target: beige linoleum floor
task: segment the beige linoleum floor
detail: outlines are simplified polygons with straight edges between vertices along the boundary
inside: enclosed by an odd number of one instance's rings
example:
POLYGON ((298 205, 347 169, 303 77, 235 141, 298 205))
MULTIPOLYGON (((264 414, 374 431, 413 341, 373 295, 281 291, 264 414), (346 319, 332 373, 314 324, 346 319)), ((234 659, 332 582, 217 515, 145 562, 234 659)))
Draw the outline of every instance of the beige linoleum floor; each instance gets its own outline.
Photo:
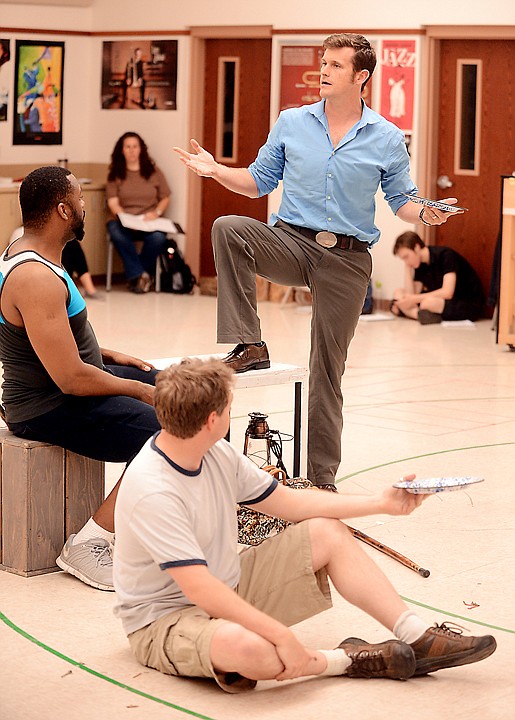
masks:
MULTIPOLYGON (((209 682, 175 679, 139 666, 132 657, 118 621, 112 616, 112 595, 89 588, 68 575, 58 573, 27 579, 0 572, 0 720, 120 720, 197 717, 224 720, 264 718, 299 719, 461 719, 506 720, 515 718, 515 354, 496 344, 490 321, 481 321, 473 328, 432 326, 422 327, 408 320, 359 322, 343 383, 345 398, 343 459, 338 476, 340 492, 371 493, 411 471, 422 477, 477 474, 487 480, 467 490, 431 497, 418 512, 407 518, 372 517, 355 520, 353 524, 432 571, 427 580, 373 549, 367 549, 393 581, 402 596, 430 623, 450 618, 475 634, 490 632, 498 639, 498 649, 492 657, 480 663, 405 682, 336 678, 284 683, 260 683, 256 692, 230 697, 209 682)), ((133 296, 119 286, 102 302, 89 302, 90 317, 101 344, 148 358, 221 352, 224 348, 215 344, 215 298, 162 295, 133 296)), ((302 365, 307 363, 310 315, 295 308, 263 303, 260 309, 264 334, 274 361, 302 365)), ((296 628, 304 643, 329 649, 351 634, 374 642, 388 637, 387 630, 336 597, 334 608, 296 628)), ((292 429, 292 386, 237 391, 233 409, 232 441, 241 449, 248 412, 258 410, 269 413, 269 426, 287 433, 292 429)), ((122 467, 108 466, 109 485, 114 483, 122 467)), ((285 442, 285 463, 291 463, 291 443, 285 442)))

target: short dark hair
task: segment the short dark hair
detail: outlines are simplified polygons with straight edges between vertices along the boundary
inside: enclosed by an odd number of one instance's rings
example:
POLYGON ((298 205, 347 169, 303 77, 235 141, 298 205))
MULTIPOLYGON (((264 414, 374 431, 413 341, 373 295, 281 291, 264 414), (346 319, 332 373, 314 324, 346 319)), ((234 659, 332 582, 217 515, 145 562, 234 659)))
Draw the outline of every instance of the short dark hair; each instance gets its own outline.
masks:
POLYGON ((186 439, 195 436, 202 428, 213 411, 221 415, 229 401, 233 383, 233 371, 230 366, 215 357, 204 361, 198 358, 185 358, 181 363, 170 366, 157 375, 154 402, 157 419, 163 429, 175 437, 186 439))
POLYGON ((421 237, 413 231, 407 231, 398 236, 394 244, 393 253, 396 256, 401 248, 406 248, 410 250, 414 250, 418 246, 424 249, 425 244, 421 237))
POLYGON ((73 190, 69 177, 72 174, 70 170, 56 166, 44 166, 33 171, 26 176, 20 186, 19 195, 23 227, 28 228, 41 229, 48 221, 55 207, 69 198, 73 190))
POLYGON ((377 59, 375 51, 366 37, 360 34, 348 33, 340 33, 330 35, 323 41, 323 49, 334 49, 350 47, 355 51, 353 58, 353 66, 354 72, 359 72, 362 70, 369 70, 369 76, 365 82, 361 86, 363 89, 372 75, 376 66, 377 59))

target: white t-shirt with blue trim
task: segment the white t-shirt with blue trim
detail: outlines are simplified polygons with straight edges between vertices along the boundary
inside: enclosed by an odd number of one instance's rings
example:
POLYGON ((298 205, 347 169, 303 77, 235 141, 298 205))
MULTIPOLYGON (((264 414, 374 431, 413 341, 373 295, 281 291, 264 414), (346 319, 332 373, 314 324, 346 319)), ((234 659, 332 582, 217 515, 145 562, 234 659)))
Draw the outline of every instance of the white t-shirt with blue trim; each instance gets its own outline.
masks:
POLYGON ((174 567, 204 564, 213 575, 231 588, 236 588, 240 577, 240 567, 237 549, 236 503, 252 504, 264 500, 275 488, 278 482, 224 440, 220 440, 207 452, 198 471, 188 471, 178 466, 155 446, 155 436, 147 442, 128 468, 121 484, 115 510, 114 584, 116 593, 115 615, 122 620, 125 632, 129 634, 153 622, 163 615, 192 605, 166 570, 174 567))

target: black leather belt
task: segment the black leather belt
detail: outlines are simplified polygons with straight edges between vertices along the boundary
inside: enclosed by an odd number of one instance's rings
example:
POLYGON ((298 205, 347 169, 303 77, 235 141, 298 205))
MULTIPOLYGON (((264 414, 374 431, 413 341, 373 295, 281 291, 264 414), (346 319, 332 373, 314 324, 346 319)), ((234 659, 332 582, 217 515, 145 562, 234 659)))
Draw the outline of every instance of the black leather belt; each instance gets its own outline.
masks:
POLYGON ((326 231, 318 231, 300 226, 296 226, 288 223, 283 223, 305 237, 315 241, 321 246, 329 249, 334 248, 342 249, 361 252, 366 252, 368 249, 368 243, 360 241, 355 237, 326 231))

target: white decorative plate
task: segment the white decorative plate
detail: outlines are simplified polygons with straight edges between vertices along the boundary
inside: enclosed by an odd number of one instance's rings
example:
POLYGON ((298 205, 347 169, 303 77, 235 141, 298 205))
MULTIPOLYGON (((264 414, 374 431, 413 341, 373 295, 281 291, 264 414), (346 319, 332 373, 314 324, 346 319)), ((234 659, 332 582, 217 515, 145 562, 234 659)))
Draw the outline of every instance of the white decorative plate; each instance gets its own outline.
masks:
POLYGON ((485 481, 484 478, 467 476, 462 477, 446 477, 419 479, 411 481, 400 481, 394 484, 393 487, 403 489, 414 494, 432 494, 447 491, 453 491, 462 489, 470 485, 485 481))
POLYGON ((461 211, 467 211, 469 208, 465 208, 455 205, 450 205, 443 202, 422 197, 404 193, 400 193, 404 196, 407 197, 410 201, 447 212, 454 213, 461 211))

